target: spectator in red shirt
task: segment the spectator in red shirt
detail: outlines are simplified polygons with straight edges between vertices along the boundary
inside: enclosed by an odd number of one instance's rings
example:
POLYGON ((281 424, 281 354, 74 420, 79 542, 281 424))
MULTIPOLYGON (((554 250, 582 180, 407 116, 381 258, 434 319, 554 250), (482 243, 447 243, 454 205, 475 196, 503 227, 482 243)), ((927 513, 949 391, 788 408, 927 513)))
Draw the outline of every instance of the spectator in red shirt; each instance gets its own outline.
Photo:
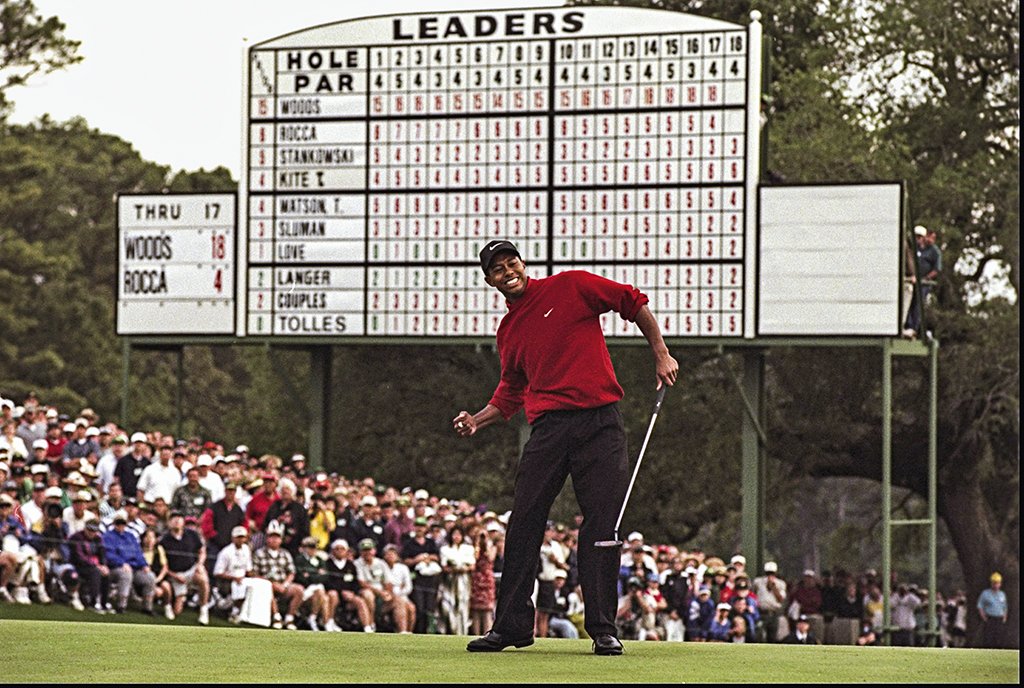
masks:
MULTIPOLYGON (((277 479, 273 473, 267 472, 261 476, 262 484, 260 489, 249 502, 246 508, 246 516, 252 523, 255 531, 262 532, 266 524, 266 516, 272 505, 280 498, 276 491, 277 479)), ((255 550, 262 546, 262 542, 258 542, 253 545, 255 550)))

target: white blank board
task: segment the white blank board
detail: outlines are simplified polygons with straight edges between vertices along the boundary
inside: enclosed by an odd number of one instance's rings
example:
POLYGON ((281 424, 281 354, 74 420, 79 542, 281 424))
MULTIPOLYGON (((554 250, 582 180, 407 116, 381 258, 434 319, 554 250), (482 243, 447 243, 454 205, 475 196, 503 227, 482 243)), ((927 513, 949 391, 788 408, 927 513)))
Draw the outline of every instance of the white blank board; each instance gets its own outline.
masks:
POLYGON ((758 336, 898 336, 900 311, 902 186, 898 183, 879 183, 858 185, 760 186, 760 222, 758 272, 758 336))

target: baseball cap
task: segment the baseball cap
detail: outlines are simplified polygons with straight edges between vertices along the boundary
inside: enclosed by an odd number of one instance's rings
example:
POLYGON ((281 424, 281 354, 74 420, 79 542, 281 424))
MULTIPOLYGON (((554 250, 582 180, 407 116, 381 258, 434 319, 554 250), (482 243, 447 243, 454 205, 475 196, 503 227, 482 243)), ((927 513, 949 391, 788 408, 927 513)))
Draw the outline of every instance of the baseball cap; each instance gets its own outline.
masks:
POLYGON ((128 517, 127 512, 122 509, 118 509, 114 514, 112 518, 112 522, 116 523, 120 522, 127 523, 128 517))
POLYGON ((429 499, 429 494, 427 490, 421 488, 415 491, 414 496, 414 500, 425 500, 429 499))
POLYGON ((567 573, 565 570, 561 569, 557 569, 554 573, 555 578, 567 578, 567 573))
POLYGON ((777 563, 773 561, 769 561, 764 564, 764 571, 767 573, 777 573, 778 569, 777 563))
POLYGON ((79 501, 90 502, 93 498, 90 492, 82 490, 77 492, 74 496, 72 501, 79 501))
POLYGON ((424 526, 428 525, 428 522, 426 518, 421 516, 422 517, 417 517, 414 522, 414 525, 419 526, 424 526))
POLYGON ((44 493, 44 498, 55 498, 60 499, 63 495, 61 488, 56 486, 53 486, 46 489, 44 493))
POLYGON ((482 270, 486 275, 495 255, 501 252, 511 252, 521 259, 521 255, 516 247, 512 242, 505 240, 496 240, 488 243, 482 248, 479 254, 482 270))
POLYGON ((349 545, 347 541, 341 538, 334 540, 331 544, 331 549, 341 548, 348 549, 349 545))
POLYGON ((707 586, 701 586, 698 591, 698 595, 701 595, 706 594, 710 595, 710 588, 707 586))
POLYGON ((89 519, 85 525, 85 529, 96 532, 100 530, 100 524, 98 520, 94 519, 89 519))
POLYGON ((1001 574, 997 571, 998 572, 993 572, 990 577, 990 582, 1002 582, 1002 578, 1001 574))
POLYGON ((100 432, 98 428, 94 426, 86 428, 85 437, 94 437, 99 436, 100 432))
POLYGON ((302 462, 306 461, 306 457, 302 454, 296 453, 291 458, 291 462, 302 462))
POLYGON ((243 444, 244 445, 238 445, 235 449, 235 453, 246 453, 250 452, 248 446, 243 444))
POLYGON ((643 535, 637 531, 632 531, 627 537, 627 542, 631 542, 635 540, 644 540, 643 535))
POLYGON ((31 474, 44 474, 49 472, 49 468, 46 464, 39 463, 35 464, 32 464, 29 470, 31 474))
POLYGON ((63 432, 67 433, 76 431, 77 426, 73 423, 65 423, 62 429, 63 432))
POLYGON ((284 525, 279 522, 275 520, 270 522, 267 526, 266 531, 266 536, 276 535, 283 536, 285 529, 284 525))
POLYGON ((730 611, 731 609, 731 605, 727 604, 729 603, 719 603, 716 608, 716 610, 720 611, 724 610, 725 611, 730 611))
POLYGON ((0 461, 0 471, 2 471, 8 473, 10 472, 10 469, 7 463, 0 461))
POLYGON ((800 614, 798 618, 797 619, 798 622, 809 622, 808 616, 804 614, 800 614))
POLYGON ((816 575, 813 569, 807 569, 803 571, 803 576, 806 576, 813 577, 816 575))
POLYGON ((375 548, 376 544, 371 538, 365 538, 360 541, 358 545, 359 549, 363 551, 375 548))
POLYGON ((131 435, 131 442, 133 443, 140 442, 144 443, 148 441, 147 437, 144 433, 140 432, 136 432, 131 435))
POLYGON ((38 439, 33 441, 32 448, 35 449, 48 449, 48 444, 47 440, 43 439, 38 439))
POLYGON ((0 494, 0 504, 11 506, 15 506, 15 500, 8 495, 4 494, 0 494))
POLYGON ((303 538, 300 544, 303 547, 310 547, 317 548, 319 543, 316 537, 308 536, 303 538))
POLYGON ((915 226, 913 231, 915 236, 927 236, 927 228, 922 225, 915 226))
POLYGON ((731 557, 730 563, 735 564, 740 564, 746 566, 746 560, 744 556, 738 554, 731 557))
POLYGON ((246 527, 241 525, 233 528, 231 532, 231 538, 240 537, 245 537, 248 535, 248 531, 246 527))
POLYGON ((213 461, 212 457, 208 454, 202 454, 197 457, 196 465, 200 467, 208 467, 213 465, 213 461))
POLYGON ((374 496, 370 495, 366 495, 361 499, 360 504, 363 506, 377 506, 377 500, 374 496))

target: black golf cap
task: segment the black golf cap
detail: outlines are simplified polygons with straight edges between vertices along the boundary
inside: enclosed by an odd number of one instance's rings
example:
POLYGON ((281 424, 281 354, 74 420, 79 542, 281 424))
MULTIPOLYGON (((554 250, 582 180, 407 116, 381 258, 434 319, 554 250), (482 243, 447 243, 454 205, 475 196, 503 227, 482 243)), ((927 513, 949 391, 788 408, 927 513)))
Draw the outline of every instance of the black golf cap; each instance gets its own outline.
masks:
POLYGON ((521 259, 521 255, 516 247, 512 242, 505 240, 493 240, 486 244, 480 252, 480 259, 483 272, 487 274, 491 263, 495 255, 501 252, 511 252, 521 259))

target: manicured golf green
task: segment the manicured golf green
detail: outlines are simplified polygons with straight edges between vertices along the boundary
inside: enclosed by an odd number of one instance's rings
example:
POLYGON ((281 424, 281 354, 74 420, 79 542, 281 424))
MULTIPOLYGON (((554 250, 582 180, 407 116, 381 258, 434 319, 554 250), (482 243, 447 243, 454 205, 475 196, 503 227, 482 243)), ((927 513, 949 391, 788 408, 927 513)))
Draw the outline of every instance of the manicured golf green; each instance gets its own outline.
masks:
POLYGON ((590 641, 540 640, 533 647, 494 654, 472 654, 465 651, 466 637, 346 633, 334 634, 213 626, 207 628, 166 623, 145 624, 105 622, 17 620, 7 619, 0 608, 0 654, 4 681, 9 684, 29 682, 75 682, 138 683, 142 682, 351 683, 383 682, 468 683, 598 682, 627 684, 660 682, 829 683, 917 683, 1018 682, 1019 651, 1004 651, 719 644, 627 642, 622 657, 595 657, 590 652, 590 641))

